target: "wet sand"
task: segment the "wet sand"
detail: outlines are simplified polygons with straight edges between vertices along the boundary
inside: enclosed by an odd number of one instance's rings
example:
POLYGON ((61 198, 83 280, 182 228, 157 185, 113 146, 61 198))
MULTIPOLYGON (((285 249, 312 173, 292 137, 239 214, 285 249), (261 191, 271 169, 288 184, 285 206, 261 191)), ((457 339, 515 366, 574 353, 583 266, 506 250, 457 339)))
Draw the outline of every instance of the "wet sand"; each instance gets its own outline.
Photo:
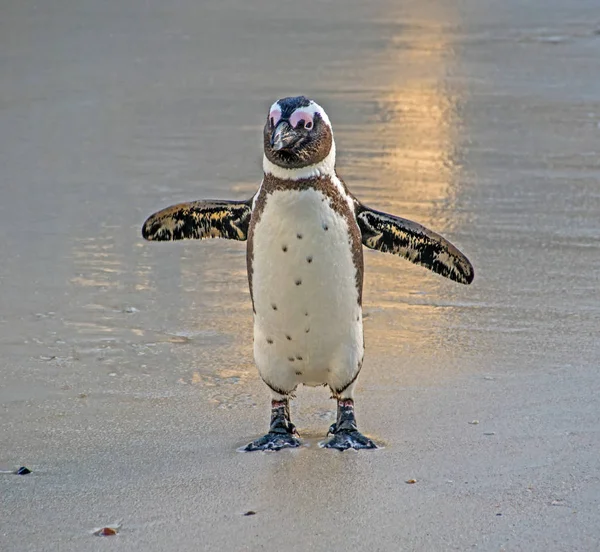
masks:
POLYGON ((600 310, 600 19, 595 1, 418 2, 253 2, 106 2, 54 0, 40 4, 28 0, 4 6, 0 20, 0 233, 0 469, 29 466, 31 476, 0 475, 0 549, 4 551, 186 550, 597 550, 600 539, 600 381, 598 377, 600 310), (325 389, 300 389, 292 414, 307 447, 273 454, 241 454, 235 450, 267 430, 269 396, 252 363, 251 310, 245 272, 245 244, 223 241, 152 244, 141 241, 140 227, 146 215, 168 204, 196 198, 248 198, 260 183, 261 129, 268 106, 278 97, 300 93, 313 97, 327 109, 336 130, 339 173, 357 196, 370 206, 422 222, 455 242, 474 262, 477 277, 472 287, 459 286, 392 256, 366 251, 365 324, 367 352, 356 398, 360 429, 386 446, 380 451, 339 453, 318 448, 336 409, 325 389), (110 539, 91 536, 93 528, 122 521, 121 534, 110 539))

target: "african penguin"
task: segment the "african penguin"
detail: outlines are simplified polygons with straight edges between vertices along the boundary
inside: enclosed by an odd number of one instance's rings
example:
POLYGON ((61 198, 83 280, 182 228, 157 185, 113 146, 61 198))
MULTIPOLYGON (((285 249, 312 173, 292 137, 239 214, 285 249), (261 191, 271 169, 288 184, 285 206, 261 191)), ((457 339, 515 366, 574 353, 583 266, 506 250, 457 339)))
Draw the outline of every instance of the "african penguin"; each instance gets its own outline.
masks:
POLYGON ((200 239, 214 237, 247 241, 247 269, 254 316, 254 357, 260 376, 272 393, 270 432, 246 446, 245 451, 282 449, 301 445, 290 417, 289 402, 299 384, 328 386, 337 400, 337 420, 328 430, 333 436, 322 446, 341 450, 377 448, 374 442, 358 431, 354 410, 354 387, 362 366, 364 352, 362 308, 363 262, 362 246, 398 255, 457 282, 470 284, 474 276, 473 266, 460 251, 441 236, 414 222, 368 208, 356 199, 337 175, 335 168, 335 144, 330 120, 322 107, 304 96, 281 98, 271 106, 264 129, 263 180, 256 194, 247 201, 199 201, 172 206, 148 217, 141 232, 146 240, 200 239))

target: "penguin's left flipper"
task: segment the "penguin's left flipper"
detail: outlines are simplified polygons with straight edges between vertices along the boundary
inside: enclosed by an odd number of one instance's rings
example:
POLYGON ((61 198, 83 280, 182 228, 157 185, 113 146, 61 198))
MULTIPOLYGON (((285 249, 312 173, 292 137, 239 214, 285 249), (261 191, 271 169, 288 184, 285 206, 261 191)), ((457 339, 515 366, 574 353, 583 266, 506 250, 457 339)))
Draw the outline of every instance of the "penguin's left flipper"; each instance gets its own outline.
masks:
POLYGON ((445 238, 415 222, 371 209, 357 202, 356 213, 357 221, 362 234, 362 244, 369 248, 398 255, 414 263, 425 267, 447 278, 463 284, 470 284, 474 277, 474 269, 467 257, 445 238))
POLYGON ((150 216, 144 223, 142 229, 142 235, 146 240, 155 241, 165 241, 189 239, 222 238, 243 241, 247 239, 248 229, 251 216, 252 199, 242 202, 222 200, 214 200, 198 201, 178 204, 164 209, 150 216))

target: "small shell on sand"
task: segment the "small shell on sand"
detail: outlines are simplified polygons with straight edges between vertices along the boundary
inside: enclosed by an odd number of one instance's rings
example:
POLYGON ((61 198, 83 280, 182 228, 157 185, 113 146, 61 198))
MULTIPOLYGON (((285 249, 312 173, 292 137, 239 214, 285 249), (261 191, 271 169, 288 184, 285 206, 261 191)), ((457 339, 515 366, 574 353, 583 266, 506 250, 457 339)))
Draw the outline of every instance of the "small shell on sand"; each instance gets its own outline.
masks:
POLYGON ((123 524, 119 523, 117 524, 113 524, 98 528, 95 528, 92 532, 93 535, 101 537, 109 536, 113 536, 117 535, 121 528, 123 524))

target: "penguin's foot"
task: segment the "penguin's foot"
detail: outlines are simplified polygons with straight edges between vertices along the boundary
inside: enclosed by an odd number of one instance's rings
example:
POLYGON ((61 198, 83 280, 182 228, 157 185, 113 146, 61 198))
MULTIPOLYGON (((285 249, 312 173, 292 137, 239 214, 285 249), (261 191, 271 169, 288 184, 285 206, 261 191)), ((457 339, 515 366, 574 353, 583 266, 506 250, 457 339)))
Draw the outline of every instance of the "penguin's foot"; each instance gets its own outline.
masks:
POLYGON ((321 445, 326 448, 334 448, 342 451, 350 448, 357 449, 374 449, 378 448, 376 444, 358 431, 354 411, 354 403, 352 399, 340 399, 338 403, 337 421, 329 429, 328 434, 333 434, 332 438, 321 445))
POLYGON ((301 442, 296 436, 298 433, 294 424, 290 421, 289 406, 289 400, 286 399, 282 401, 272 400, 271 422, 269 432, 265 435, 247 445, 243 450, 246 451, 254 451, 258 450, 269 451, 277 451, 286 448, 295 448, 300 446, 301 442))
POLYGON ((356 430, 357 431, 341 431, 334 434, 332 438, 325 442, 322 446, 325 448, 331 448, 343 451, 352 448, 357 450, 362 449, 374 449, 378 448, 374 442, 356 430))
POLYGON ((286 448, 295 448, 300 446, 301 444, 300 440, 295 435, 288 433, 283 434, 270 432, 262 437, 248 444, 243 450, 247 452, 260 450, 267 451, 277 451, 286 448))

